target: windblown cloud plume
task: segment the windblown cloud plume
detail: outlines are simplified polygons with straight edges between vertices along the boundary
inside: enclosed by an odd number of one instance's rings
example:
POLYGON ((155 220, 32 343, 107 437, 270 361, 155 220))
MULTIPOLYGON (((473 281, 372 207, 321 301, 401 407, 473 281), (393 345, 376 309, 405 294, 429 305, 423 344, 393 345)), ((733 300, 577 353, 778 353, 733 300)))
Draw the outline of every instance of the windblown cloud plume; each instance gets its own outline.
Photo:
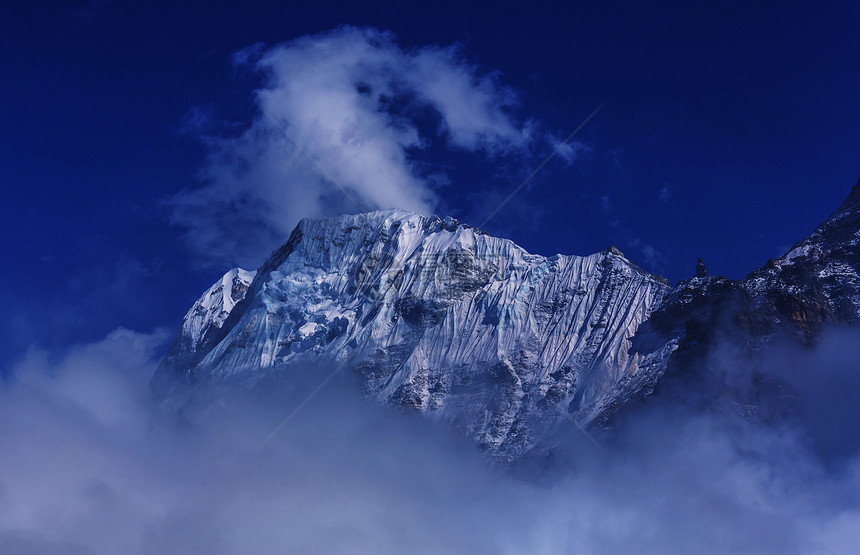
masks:
MULTIPOLYGON (((170 202, 173 222, 187 228, 186 238, 191 248, 205 262, 255 265, 284 239, 300 218, 397 207, 427 214, 438 204, 432 183, 445 179, 439 170, 431 171, 416 156, 433 144, 495 157, 523 152, 537 142, 558 143, 535 123, 518 121, 514 114, 518 99, 514 92, 500 83, 499 73, 483 71, 465 59, 459 47, 401 48, 391 34, 367 28, 343 27, 328 33, 304 37, 266 49, 258 44, 234 55, 236 66, 252 68, 264 78, 256 94, 257 113, 250 125, 238 135, 203 137, 211 152, 200 174, 202 185, 180 192, 170 202)), ((575 156, 576 149, 568 145, 561 152, 567 158, 575 156)), ((199 120, 200 112, 194 112, 190 120, 199 120)))

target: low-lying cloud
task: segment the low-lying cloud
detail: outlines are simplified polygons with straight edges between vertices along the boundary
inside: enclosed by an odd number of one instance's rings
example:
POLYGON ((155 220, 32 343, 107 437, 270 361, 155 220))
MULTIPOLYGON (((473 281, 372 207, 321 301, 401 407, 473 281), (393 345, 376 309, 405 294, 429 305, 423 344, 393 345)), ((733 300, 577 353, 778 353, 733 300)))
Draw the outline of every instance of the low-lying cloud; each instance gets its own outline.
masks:
MULTIPOLYGON (((327 33, 304 37, 269 48, 257 44, 234 55, 237 67, 250 68, 262 77, 262 85, 256 92, 257 115, 242 133, 225 136, 208 133, 201 137, 209 148, 209 157, 200 172, 201 186, 181 191, 169 201, 173 222, 185 228, 185 240, 201 262, 255 266, 288 235, 299 219, 386 208, 402 208, 429 215, 439 204, 434 184, 447 182, 442 170, 421 162, 419 154, 433 143, 492 157, 524 154, 533 145, 557 146, 559 142, 538 123, 518 119, 515 115, 519 95, 502 83, 498 72, 484 71, 466 59, 459 46, 402 48, 392 34, 368 28, 343 27, 327 33)), ((205 111, 195 109, 187 118, 185 129, 206 130, 205 111)), ((560 152, 569 160, 576 156, 577 145, 567 145, 560 152)))
MULTIPOLYGON (((860 541, 860 488, 856 443, 838 466, 826 465, 809 445, 816 426, 755 426, 736 418, 686 413, 676 407, 657 407, 637 415, 600 451, 569 429, 569 459, 550 466, 537 481, 518 479, 490 468, 473 447, 444 425, 362 400, 341 384, 326 388, 266 445, 261 442, 319 380, 324 369, 299 370, 281 382, 287 386, 267 392, 227 391, 220 407, 195 423, 180 423, 153 410, 145 384, 155 367, 154 354, 163 347, 166 335, 117 330, 100 342, 75 348, 56 361, 34 348, 16 368, 15 375, 0 391, 0 545, 7 552, 33 553, 464 552, 486 553, 847 552, 860 541)), ((834 360, 845 360, 844 350, 857 336, 837 336, 799 358, 803 371, 839 382, 842 372, 827 374, 834 360)), ((806 401, 806 413, 826 409, 817 390, 806 401)), ((835 431, 848 422, 833 421, 835 431)))

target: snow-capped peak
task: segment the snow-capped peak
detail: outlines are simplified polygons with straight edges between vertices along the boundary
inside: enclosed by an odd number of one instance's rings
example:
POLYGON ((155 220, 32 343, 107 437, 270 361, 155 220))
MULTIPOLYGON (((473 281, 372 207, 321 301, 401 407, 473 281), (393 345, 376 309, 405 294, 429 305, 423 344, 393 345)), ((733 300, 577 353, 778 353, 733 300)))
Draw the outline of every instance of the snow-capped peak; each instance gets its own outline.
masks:
MULTIPOLYGON (((400 210, 388 210, 330 218, 302 220, 287 241, 254 274, 235 270, 210 288, 188 313, 180 339, 159 371, 160 379, 170 375, 191 380, 253 382, 268 376, 285 374, 292 365, 304 360, 328 360, 345 365, 362 378, 365 393, 385 402, 411 407, 460 424, 482 445, 509 458, 528 449, 546 426, 568 414, 587 422, 619 381, 637 368, 628 355, 631 337, 669 289, 662 280, 639 269, 614 248, 585 257, 561 255, 547 257, 531 254, 507 239, 498 238, 450 218, 429 217, 400 210), (226 295, 228 284, 240 284, 234 294, 226 295)), ((167 394, 166 403, 175 406, 186 396, 167 394)))

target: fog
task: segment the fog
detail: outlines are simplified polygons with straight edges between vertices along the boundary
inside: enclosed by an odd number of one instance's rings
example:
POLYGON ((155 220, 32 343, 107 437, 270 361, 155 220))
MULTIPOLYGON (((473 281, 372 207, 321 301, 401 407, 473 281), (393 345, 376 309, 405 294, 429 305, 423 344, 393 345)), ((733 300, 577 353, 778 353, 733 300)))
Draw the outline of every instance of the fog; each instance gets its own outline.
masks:
MULTIPOLYGON (((0 551, 18 553, 107 553, 464 552, 488 553, 845 552, 860 544, 860 465, 857 456, 858 333, 831 332, 813 350, 781 346, 768 355, 767 370, 795 387, 796 415, 772 425, 753 424, 728 412, 691 413, 675 405, 647 404, 612 435, 596 434, 597 447, 575 428, 557 430, 556 438, 566 455, 544 465, 542 473, 510 472, 493 465, 456 431, 437 421, 375 404, 352 393, 346 374, 332 381, 266 443, 265 439, 329 371, 323 367, 295 370, 269 391, 224 390, 211 410, 185 422, 156 411, 145 387, 167 338, 163 331, 146 334, 119 329, 98 343, 79 346, 56 358, 33 347, 0 391, 0 551)), ((732 371, 733 358, 719 371, 732 371)))

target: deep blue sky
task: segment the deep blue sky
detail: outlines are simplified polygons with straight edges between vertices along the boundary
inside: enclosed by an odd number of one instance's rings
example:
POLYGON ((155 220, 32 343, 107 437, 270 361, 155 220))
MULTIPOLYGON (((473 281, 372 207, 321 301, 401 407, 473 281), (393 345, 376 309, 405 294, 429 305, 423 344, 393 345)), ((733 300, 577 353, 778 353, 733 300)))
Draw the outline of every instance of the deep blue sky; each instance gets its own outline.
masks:
MULTIPOLYGON (((807 234, 842 202, 860 171, 860 3, 653 2, 647 7, 613 3, 505 4, 428 3, 224 2, 120 2, 41 3, 12 1, 0 7, 0 201, 5 249, 0 294, 5 313, 0 348, 6 365, 32 343, 53 349, 100 338, 119 325, 143 331, 176 324, 194 299, 227 268, 195 265, 164 204, 177 191, 193 186, 207 149, 196 139, 179 131, 188 111, 198 106, 226 121, 244 122, 254 113, 255 75, 232 68, 231 53, 260 41, 272 45, 346 24, 390 30, 403 47, 461 43, 464 56, 519 92, 518 118, 539 120, 562 138, 602 101, 606 106, 577 138, 592 148, 589 154, 569 167, 555 160, 486 228, 538 253, 588 254, 616 244, 635 262, 674 281, 691 275, 697 256, 705 259, 711 272, 741 277, 807 234)), ((505 195, 542 158, 488 161, 470 154, 430 152, 422 163, 444 165, 453 183, 437 191, 445 211, 476 224, 481 215, 474 193, 492 188, 505 195)))

